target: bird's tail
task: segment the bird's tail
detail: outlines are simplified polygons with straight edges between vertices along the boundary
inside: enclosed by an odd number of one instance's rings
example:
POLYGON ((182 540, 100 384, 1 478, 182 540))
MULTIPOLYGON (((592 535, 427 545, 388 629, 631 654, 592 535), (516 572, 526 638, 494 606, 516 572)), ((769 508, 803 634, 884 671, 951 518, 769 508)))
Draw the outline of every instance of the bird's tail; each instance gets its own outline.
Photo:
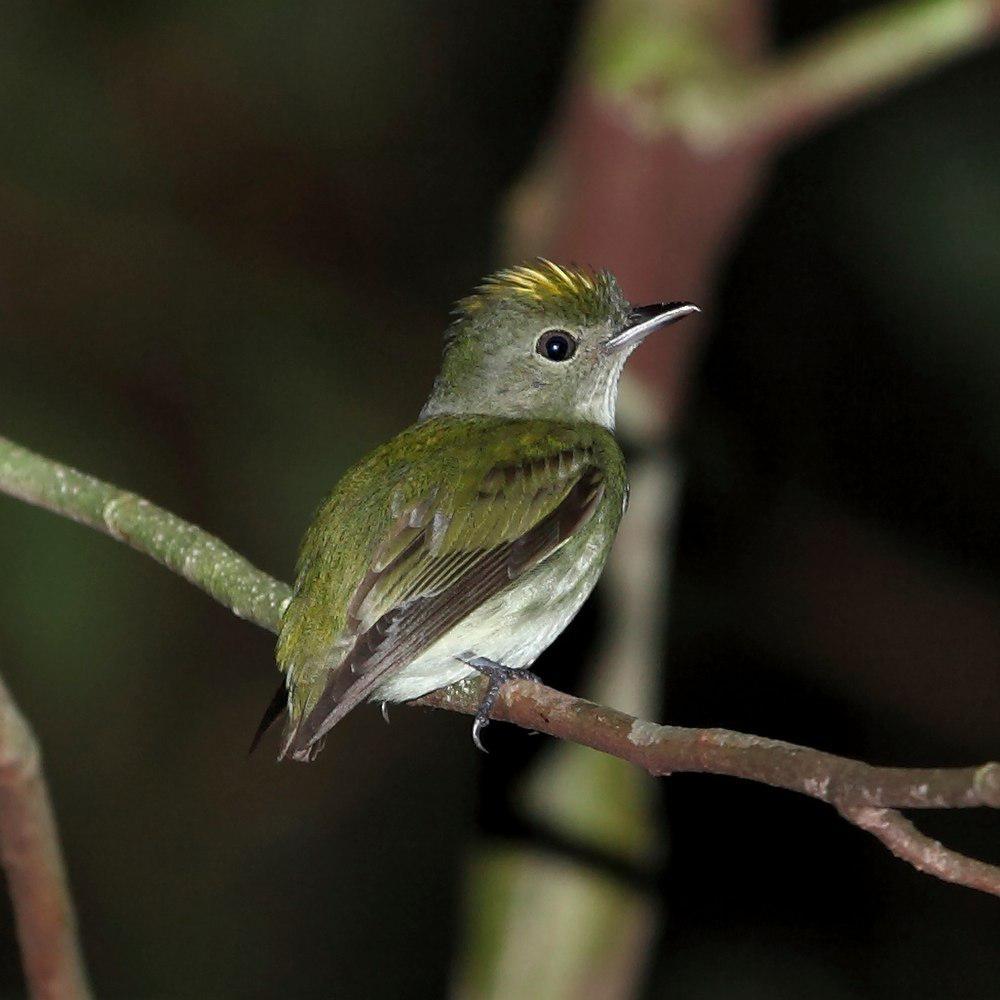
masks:
POLYGON ((273 698, 265 710, 249 747, 249 753, 252 754, 259 744, 265 734, 286 709, 288 696, 284 679, 282 679, 273 698))

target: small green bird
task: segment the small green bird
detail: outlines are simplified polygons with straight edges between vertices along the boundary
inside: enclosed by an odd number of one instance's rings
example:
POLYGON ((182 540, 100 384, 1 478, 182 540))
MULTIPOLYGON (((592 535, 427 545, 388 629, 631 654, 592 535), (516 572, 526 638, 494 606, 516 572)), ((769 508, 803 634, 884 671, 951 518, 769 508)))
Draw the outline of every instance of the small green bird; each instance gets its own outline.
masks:
POLYGON ((682 302, 632 308, 613 276, 540 261, 497 272, 459 304, 446 337, 442 368, 417 422, 350 468, 316 514, 301 548, 294 594, 282 618, 276 655, 285 681, 266 713, 254 743, 286 707, 289 720, 280 756, 313 760, 327 731, 364 699, 395 703, 416 698, 480 671, 491 681, 472 728, 476 746, 503 683, 527 670, 569 623, 593 589, 604 566, 627 502, 626 465, 613 433, 619 379, 627 357, 649 333, 699 310, 682 302))

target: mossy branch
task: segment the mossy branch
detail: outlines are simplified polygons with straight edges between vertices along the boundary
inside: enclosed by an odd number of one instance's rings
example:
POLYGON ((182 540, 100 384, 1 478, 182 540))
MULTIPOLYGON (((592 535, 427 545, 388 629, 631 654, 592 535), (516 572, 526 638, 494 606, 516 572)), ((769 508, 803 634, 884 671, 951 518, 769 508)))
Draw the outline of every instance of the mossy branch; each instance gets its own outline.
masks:
MULTIPOLYGON (((613 755, 659 776, 681 771, 735 776, 802 793, 833 805, 848 821, 873 834, 895 853, 929 874, 1000 896, 1000 868, 957 854, 918 833, 896 810, 903 808, 962 808, 978 806, 1000 808, 1000 762, 965 768, 918 769, 877 767, 809 748, 720 729, 694 729, 659 725, 526 681, 508 684, 493 713, 494 717, 613 755)), ((260 571, 218 539, 136 495, 49 460, 0 437, 0 490, 108 533, 172 569, 242 617, 274 632, 291 589, 260 571)), ((417 704, 464 713, 474 712, 482 695, 478 678, 420 698, 417 704)))

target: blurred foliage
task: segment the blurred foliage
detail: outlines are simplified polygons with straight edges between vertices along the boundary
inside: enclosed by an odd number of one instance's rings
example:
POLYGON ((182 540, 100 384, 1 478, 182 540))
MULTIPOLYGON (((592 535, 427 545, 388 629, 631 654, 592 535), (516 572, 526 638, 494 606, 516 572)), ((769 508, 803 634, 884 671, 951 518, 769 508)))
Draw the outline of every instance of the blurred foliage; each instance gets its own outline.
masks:
MULTIPOLYGON (((537 144, 576 34, 576 5, 462 3, 101 3, 7 0, 0 43, 0 411, 4 435, 143 493, 220 535, 269 571, 290 578, 298 538, 312 508, 349 462, 413 417, 434 373, 448 305, 490 266, 495 209, 537 144)), ((963 63, 855 115, 782 159, 726 277, 724 300, 683 444, 690 468, 664 692, 671 722, 730 725, 895 763, 964 763, 996 756, 1000 643, 1000 474, 998 181, 1000 60, 994 52, 963 63)), ((398 709, 388 731, 372 710, 347 719, 316 768, 277 767, 266 752, 248 761, 244 749, 275 682, 270 641, 155 565, 77 526, 0 498, 0 668, 42 739, 98 995, 128 997, 441 996, 459 929, 459 886, 472 834, 531 839, 504 795, 538 744, 498 725, 484 766, 471 751, 465 720, 398 709)), ((919 878, 817 805, 722 779, 677 778, 660 785, 671 822, 671 859, 661 885, 669 912, 649 995, 699 997, 985 997, 996 991, 1000 923, 994 902, 919 878)), ((925 830, 996 861, 996 820, 968 813, 920 818, 925 830)), ((593 608, 539 665, 543 676, 567 688, 595 627, 593 608)), ((779 4, 778 30, 786 41, 861 4, 779 4)), ((9 917, 0 934, 0 991, 15 997, 21 988, 9 917)))

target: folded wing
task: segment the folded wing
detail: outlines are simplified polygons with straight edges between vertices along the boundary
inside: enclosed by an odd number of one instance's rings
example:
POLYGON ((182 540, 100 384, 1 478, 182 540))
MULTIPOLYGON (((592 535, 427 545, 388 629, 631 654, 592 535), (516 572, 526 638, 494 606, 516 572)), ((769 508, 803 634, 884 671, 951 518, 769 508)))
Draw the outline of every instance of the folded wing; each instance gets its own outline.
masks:
POLYGON ((346 627, 336 642, 321 693, 302 718, 293 721, 282 753, 309 760, 327 731, 392 673, 406 666, 469 614, 558 549, 593 515, 604 491, 604 478, 589 447, 569 447, 532 460, 494 465, 472 488, 461 491, 441 483, 399 512, 375 548, 365 575, 349 598, 346 627))

